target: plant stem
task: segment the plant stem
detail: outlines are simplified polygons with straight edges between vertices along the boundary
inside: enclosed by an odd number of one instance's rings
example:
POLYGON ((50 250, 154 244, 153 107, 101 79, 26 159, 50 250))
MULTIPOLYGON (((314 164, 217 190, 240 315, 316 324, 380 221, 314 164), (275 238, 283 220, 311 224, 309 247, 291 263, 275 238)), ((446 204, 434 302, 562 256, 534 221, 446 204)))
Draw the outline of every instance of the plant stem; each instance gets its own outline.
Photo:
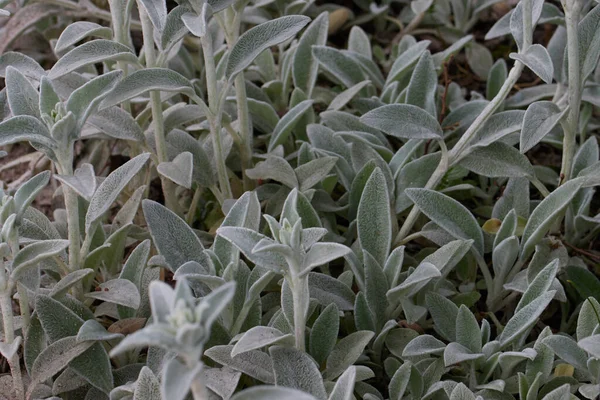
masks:
POLYGON ((28 328, 30 324, 31 317, 29 299, 27 288, 21 284, 17 282, 17 291, 19 295, 19 306, 22 318, 21 330, 22 330, 24 336, 26 335, 28 328))
MULTIPOLYGON (((154 134, 158 163, 169 162, 168 158, 164 126, 164 120, 161 100, 159 91, 151 91, 150 96, 153 124, 154 122, 154 134)), ((146 67, 150 68, 155 66, 156 59, 153 35, 154 29, 150 19, 146 12, 144 7, 138 3, 140 18, 142 24, 143 42, 143 47, 146 63, 146 67)), ((161 176, 161 183, 166 204, 168 208, 179 214, 179 205, 176 198, 175 191, 175 185, 168 179, 161 176)))
MULTIPOLYGON (((12 303, 12 286, 9 282, 4 267, 4 263, 0 260, 0 267, 4 285, 4 287, 0 289, 0 309, 2 313, 4 336, 4 343, 9 345, 12 344, 15 339, 14 332, 12 303)), ((9 363, 13 380, 13 389, 18 400, 24 399, 25 392, 22 377, 19 358, 18 354, 14 354, 8 362, 9 363)))
MULTIPOLYGON (((72 272, 79 269, 80 253, 80 226, 79 213, 78 194, 68 186, 62 185, 63 191, 65 207, 67 214, 69 249, 69 270, 72 272)), ((64 175, 73 175, 72 161, 73 157, 71 151, 69 156, 65 156, 64 158, 67 163, 61 162, 58 166, 59 172, 64 175)))
POLYGON ((570 107, 566 123, 564 126, 563 153, 560 177, 560 184, 564 183, 570 179, 574 156, 575 156, 576 136, 578 129, 582 91, 582 85, 579 46, 578 25, 582 5, 580 0, 562 0, 563 7, 565 11, 565 15, 567 35, 568 78, 568 94, 570 107))
POLYGON ((237 108, 239 123, 240 135, 242 140, 240 144, 240 153, 244 190, 248 191, 253 189, 253 181, 245 174, 245 170, 252 167, 252 139, 253 139, 249 113, 245 83, 245 78, 243 73, 239 73, 235 79, 235 85, 237 108))
POLYGON ((478 251, 474 250, 472 252, 481 271, 485 281, 488 292, 488 298, 495 298, 495 291, 494 282, 491 273, 487 264, 483 256, 478 251))
POLYGON ((202 189, 201 187, 197 187, 195 191, 188 211, 186 217, 186 222, 191 226, 194 221, 196 212, 202 193, 202 189))
POLYGON ((221 192, 226 199, 233 198, 226 167, 221 138, 220 103, 217 91, 217 78, 212 45, 211 38, 208 34, 201 39, 203 53, 205 74, 209 107, 211 113, 208 117, 210 122, 214 156, 217 169, 217 174, 221 192))
MULTIPOLYGON (((447 163, 443 158, 430 178, 425 186, 426 189, 433 189, 438 186, 442 179, 449 169, 464 157, 465 151, 472 140, 493 114, 500 106, 520 77, 525 65, 516 60, 515 63, 502 87, 497 94, 488 104, 463 135, 453 148, 449 151, 447 163)), ((420 213, 419 208, 413 207, 410 212, 395 239, 394 244, 400 243, 410 232, 420 213)), ((531 37, 531 31, 525 30, 524 37, 531 37)), ((525 4, 532 0, 524 0, 525 4)))
POLYGON ((307 313, 309 299, 308 276, 306 275, 302 277, 294 276, 290 278, 290 287, 292 291, 293 297, 295 343, 296 350, 305 351, 306 312, 307 313))
POLYGON ((547 197, 550 193, 550 192, 546 187, 537 177, 533 176, 529 178, 531 183, 535 186, 542 195, 543 197, 547 197))

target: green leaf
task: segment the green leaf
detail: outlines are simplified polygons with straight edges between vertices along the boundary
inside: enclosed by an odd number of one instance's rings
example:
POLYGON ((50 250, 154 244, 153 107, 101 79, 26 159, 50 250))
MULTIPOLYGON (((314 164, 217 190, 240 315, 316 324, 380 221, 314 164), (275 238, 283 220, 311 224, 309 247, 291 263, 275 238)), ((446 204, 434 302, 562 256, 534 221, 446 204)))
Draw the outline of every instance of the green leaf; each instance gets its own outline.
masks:
POLYGON ((507 67, 505 59, 500 59, 495 62, 490 70, 487 78, 486 91, 486 98, 491 101, 498 93, 500 89, 506 80, 508 75, 507 67))
POLYGON ((148 91, 160 91, 182 93, 191 96, 195 95, 194 90, 189 80, 180 74, 171 69, 159 68, 146 68, 134 72, 122 80, 104 100, 101 105, 101 109, 105 109, 136 97, 148 91))
POLYGON ((91 80, 73 92, 69 97, 66 104, 66 109, 74 114, 77 121, 78 130, 82 127, 89 115, 97 111, 102 101, 117 85, 123 75, 123 71, 117 70, 99 76, 91 80))
POLYGON ((463 383, 459 383, 452 391, 450 396, 450 400, 476 400, 475 396, 463 383))
POLYGON ((328 399, 329 400, 351 400, 355 397, 353 395, 355 383, 357 375, 356 367, 351 366, 339 377, 328 399))
POLYGON ((402 300, 413 295, 427 283, 433 279, 441 276, 440 271, 432 264, 428 262, 423 262, 416 268, 412 274, 407 277, 401 284, 389 290, 386 295, 390 303, 402 300))
POLYGON ((412 205, 412 201, 408 197, 406 193, 406 188, 421 188, 425 187, 429 179, 433 174, 440 162, 441 158, 441 152, 435 152, 437 153, 427 154, 407 163, 400 170, 396 177, 396 185, 395 189, 396 193, 395 210, 396 214, 401 213, 412 205))
POLYGON ((324 309, 314 323, 310 332, 309 349, 310 355, 314 358, 318 365, 323 364, 333 349, 337 340, 339 329, 339 310, 335 303, 331 303, 324 309))
POLYGON ((70 273, 59 281, 52 289, 49 296, 53 298, 58 299, 66 294, 70 288, 94 272, 94 270, 90 269, 81 269, 70 273))
POLYGON ((91 199, 89 204, 86 216, 86 233, 92 224, 102 217, 109 209, 122 191, 129 182, 141 169, 150 157, 150 153, 143 153, 130 160, 126 163, 112 172, 108 176, 100 185, 91 199))
POLYGON ((235 345, 232 350, 231 356, 234 357, 239 354, 252 350, 254 350, 276 344, 294 344, 293 335, 289 334, 284 334, 277 329, 264 326, 256 326, 247 331, 243 335, 235 345))
POLYGON ((528 285, 527 289, 523 295, 516 308, 514 313, 518 312, 537 298, 550 289, 553 282, 558 271, 559 265, 559 260, 555 259, 541 271, 537 275, 533 281, 528 285))
POLYGON ((544 81, 549 84, 553 79, 553 65, 549 54, 545 47, 539 44, 533 44, 526 49, 524 53, 512 53, 509 55, 511 59, 517 60, 523 63, 544 81))
POLYGON ((186 151, 179 154, 170 162, 163 162, 158 165, 157 170, 160 174, 177 184, 188 189, 191 189, 193 181, 193 157, 192 153, 186 151))
POLYGON ((386 309, 388 305, 386 294, 389 288, 386 276, 382 268, 376 260, 371 255, 367 250, 363 250, 363 255, 365 267, 365 290, 366 300, 375 322, 377 332, 380 331, 387 319, 386 316, 386 309))
MULTIPOLYGON (((268 252, 255 253, 253 250, 258 243, 264 240, 269 240, 267 237, 251 229, 239 227, 224 227, 220 227, 216 233, 234 245, 252 262, 256 264, 270 269, 276 272, 281 273, 287 269, 287 263, 284 257, 278 253, 268 252)), ((156 223, 159 223, 158 218, 156 223)))
POLYGON ((456 322, 459 309, 452 301, 437 293, 433 292, 429 292, 426 296, 426 303, 434 322, 434 329, 444 338, 448 341, 452 341, 456 340, 456 322))
POLYGON ((524 307, 511 318, 498 338, 502 347, 505 347, 511 343, 519 337, 536 323, 539 317, 553 298, 556 292, 552 290, 544 293, 524 307))
POLYGON ((46 240, 33 243, 25 247, 18 252, 13 260, 11 278, 17 282, 29 267, 37 267, 40 262, 46 259, 56 256, 64 251, 68 247, 69 243, 67 240, 46 240))
POLYGON ((442 135, 442 129, 438 122, 434 117, 424 110, 416 106, 405 104, 394 104, 383 106, 370 111, 361 117, 361 122, 378 129, 389 135, 400 138, 415 139, 440 139, 442 135))
POLYGON ((129 308, 138 309, 140 305, 141 298, 138 289, 134 283, 125 279, 113 279, 99 284, 100 291, 95 291, 84 295, 87 297, 124 306, 129 308))
POLYGON ((275 380, 273 373, 273 366, 271 358, 264 352, 256 350, 251 351, 240 354, 231 358, 232 345, 218 345, 210 348, 205 351, 204 355, 216 362, 220 364, 241 372, 264 383, 274 384, 275 380))
MULTIPOLYGON (((64 305, 48 296, 38 295, 36 301, 35 309, 45 333, 51 343, 70 336, 75 337, 78 333, 84 321, 72 311, 64 305)), ((81 355, 72 360, 69 364, 70 368, 96 388, 108 394, 113 387, 113 379, 109 357, 104 348, 101 344, 95 343, 81 355)))
POLYGON ((102 39, 97 39, 83 44, 75 48, 60 58, 49 72, 48 77, 53 80, 61 77, 80 68, 93 64, 110 61, 121 61, 133 64, 138 64, 137 58, 130 48, 122 44, 110 40, 102 39))
POLYGON ((496 142, 484 147, 476 147, 460 161, 459 165, 467 169, 480 175, 494 178, 499 177, 527 177, 534 176, 535 172, 531 164, 527 158, 513 147, 501 142, 496 142))
POLYGON ((326 264, 336 259, 343 257, 351 252, 352 250, 346 246, 338 243, 315 243, 308 252, 305 257, 302 266, 303 273, 306 273, 318 266, 326 264))
POLYGON ((600 53, 600 6, 595 6, 579 23, 577 30, 579 41, 580 66, 583 80, 590 75, 596 67, 600 53))
POLYGON ((167 208, 153 201, 147 199, 142 201, 142 206, 148 227, 154 243, 158 251, 165 259, 172 271, 176 271, 180 266, 190 261, 195 261, 202 265, 206 264, 207 256, 203 253, 204 247, 197 236, 185 221, 167 208))
POLYGON ((583 303, 578 317, 576 333, 577 337, 577 340, 581 340, 592 335, 600 322, 600 303, 593 297, 588 297, 583 303))
POLYGON ((409 362, 406 362, 397 369, 392 378, 389 384, 389 388, 390 400, 402 400, 405 392, 409 384, 410 379, 413 365, 409 362))
POLYGON ((144 140, 143 132, 140 127, 129 113, 119 107, 113 106, 97 112, 94 114, 89 116, 86 123, 98 129, 105 134, 112 138, 140 142, 144 140))
POLYGON ((583 339, 578 342, 578 346, 592 355, 593 357, 600 358, 600 335, 596 334, 583 339))
POLYGON ((43 171, 28 180, 18 188, 14 195, 14 200, 17 211, 17 221, 21 220, 21 219, 29 207, 38 195, 48 184, 50 177, 50 171, 43 171))
POLYGON ((44 68, 39 65, 39 63, 32 58, 22 53, 10 51, 0 55, 0 77, 6 77, 6 69, 10 66, 19 70, 25 76, 39 80, 47 73, 44 68))
POLYGON ((139 4, 144 8, 154 27, 160 34, 163 30, 166 23, 167 15, 167 9, 166 2, 162 0, 140 0, 138 4, 139 4))
POLYGON ((13 116, 28 115, 33 117, 40 118, 40 107, 39 109, 40 97, 38 92, 33 86, 27 78, 17 69, 10 66, 6 70, 6 75, 5 82, 7 99, 13 116))
POLYGON ((391 68, 386 81, 385 86, 387 86, 394 81, 400 80, 416 63, 429 46, 431 42, 428 40, 424 40, 414 44, 406 50, 398 55, 391 68))
POLYGON ((311 21, 308 17, 295 15, 291 15, 268 21, 261 24, 247 31, 241 36, 232 49, 229 55, 225 74, 227 79, 231 80, 239 73, 251 64, 256 57, 266 49, 284 42, 292 38, 311 21))
POLYGON ((527 109, 523 122, 523 126, 520 138, 520 152, 525 153, 537 144, 549 133, 556 127, 568 110, 568 107, 561 111, 553 102, 547 101, 540 101, 531 104, 527 109))
POLYGON ((286 143, 292 131, 302 118, 311 108, 313 104, 313 100, 304 100, 288 111, 280 120, 272 133, 268 148, 268 152, 272 152, 278 145, 286 143))
POLYGON ((455 200, 441 193, 427 189, 413 189, 406 190, 408 196, 422 212, 434 222, 445 230, 457 239, 474 240, 474 247, 480 254, 484 254, 483 237, 483 233, 477 221, 467 208, 455 200))
MULTIPOLYGON (((233 226, 244 227, 252 229, 258 229, 260 222, 260 217, 261 213, 260 204, 256 192, 245 192, 234 204, 221 224, 221 227, 233 226)), ((224 266, 239 259, 239 255, 234 245, 222 237, 217 234, 212 249, 220 260, 224 266)))
POLYGON ((59 37, 55 45, 54 51, 61 54, 71 46, 84 39, 94 36, 106 39, 111 39, 113 35, 112 29, 92 22, 84 21, 76 21, 65 28, 59 37))
POLYGON ((49 379, 56 374, 69 365, 72 360, 81 355, 95 343, 91 341, 78 343, 75 336, 68 336, 52 343, 39 354, 32 366, 31 373, 32 385, 36 385, 49 379))
POLYGON ((425 51, 421 56, 414 70, 407 88, 406 97, 406 103, 416 106, 426 111, 433 116, 437 116, 437 109, 435 101, 435 96, 437 91, 438 81, 438 77, 432 57, 429 51, 425 51))
POLYGON ((317 79, 319 64, 312 52, 312 45, 322 46, 326 44, 329 22, 329 12, 323 12, 316 18, 311 23, 307 28, 300 39, 294 56, 292 68, 292 74, 295 87, 301 89, 310 98, 317 79))
POLYGON ((252 179, 263 179, 261 180, 271 179, 284 184, 291 188, 295 188, 299 187, 298 179, 294 170, 284 158, 273 155, 268 155, 264 161, 259 162, 252 168, 246 170, 246 175, 252 179))
POLYGON ((443 342, 428 334, 424 334, 416 337, 409 342, 404 349, 402 353, 402 357, 417 357, 425 355, 439 355, 443 353, 446 346, 443 342))
POLYGON ((542 400, 566 400, 572 398, 571 396, 570 385, 568 384, 564 384, 546 394, 543 398, 542 400))
POLYGON ((373 331, 373 333, 376 329, 372 311, 370 309, 367 303, 366 297, 363 291, 360 291, 356 296, 355 300, 354 309, 354 319, 355 325, 357 330, 373 331))
POLYGON ((582 298, 594 297, 597 301, 600 297, 600 281, 597 276, 586 268, 579 266, 570 265, 572 266, 567 266, 566 270, 569 283, 573 285, 582 298))
POLYGON ((55 175, 55 178, 61 182, 65 186, 67 186, 73 190, 89 202, 95 191, 97 183, 95 173, 92 165, 85 163, 74 171, 73 175, 55 175))
POLYGON ((534 250, 535 246, 544 236, 566 208, 571 201, 578 192, 582 184, 581 179, 574 179, 564 184, 555 190, 538 205, 533 211, 526 224, 522 237, 520 259, 524 260, 528 258, 534 250))
POLYGON ((372 52, 371 43, 369 38, 365 31, 361 28, 356 25, 351 28, 348 41, 348 50, 362 55, 370 59, 372 56, 372 52))
POLYGON ((392 236, 391 213, 389 202, 389 195, 385 178, 381 170, 376 168, 367 182, 363 191, 357 213, 357 223, 358 237, 362 247, 370 253, 380 265, 384 265, 390 250, 392 236))
MULTIPOLYGON (((216 182, 216 177, 212 167, 210 159, 202 145, 198 140, 188 133, 178 129, 174 129, 169 134, 167 138, 169 144, 174 147, 174 153, 177 155, 183 152, 190 152, 192 155, 193 168, 192 177, 193 181, 204 187, 208 187, 216 182)), ((195 115, 195 119, 199 116, 195 115)))
POLYGON ((231 398, 231 400, 315 400, 314 396, 298 390, 283 387, 267 386, 256 386, 244 390, 238 393, 231 398))
POLYGON ((37 144, 51 150, 57 147, 57 143, 50 137, 50 134, 47 129, 38 119, 31 116, 16 116, 4 121, 5 122, 0 123, 0 146, 3 146, 19 142, 27 141, 35 145, 37 144))
POLYGON ((479 325, 474 315, 465 305, 461 305, 458 311, 456 322, 456 342, 467 348, 474 353, 480 353, 482 350, 482 340, 479 325))
POLYGON ((339 94, 331 101, 327 110, 331 110, 336 111, 342 109, 346 105, 357 95, 366 87, 371 84, 371 80, 365 80, 347 89, 339 94))
POLYGON ((138 378, 136 382, 136 386, 134 394, 133 400, 161 400, 160 393, 160 385, 158 380, 150 368, 144 366, 141 370, 138 378))
POLYGON ((588 357, 584 350, 582 350, 576 341, 570 337, 561 335, 551 335, 543 340, 543 344, 551 348, 558 357, 564 361, 583 371, 587 370, 588 357))
POLYGON ((315 299, 322 305, 327 306, 334 302, 341 311, 346 311, 353 310, 354 306, 355 296, 354 292, 346 285, 339 280, 325 274, 311 272, 309 275, 309 283, 310 297, 315 299))
POLYGON ((340 375, 358 359, 367 345, 373 337, 374 333, 370 331, 357 331, 345 337, 339 341, 327 359, 324 375, 325 379, 334 379, 340 375))
POLYGON ((269 352, 273 360, 273 369, 275 376, 275 385, 286 387, 303 391, 312 395, 319 399, 325 400, 327 396, 323 383, 321 375, 317 367, 310 357, 305 353, 294 348, 289 348, 276 346, 269 349, 269 352))
POLYGON ((312 55, 317 59, 321 68, 333 77, 347 88, 349 88, 365 80, 365 76, 360 66, 352 57, 337 49, 326 46, 312 46, 312 55))
POLYGON ((326 156, 325 157, 321 157, 301 165, 295 169, 295 171, 299 184, 299 191, 304 192, 321 182, 330 172, 334 167, 337 162, 338 158, 326 156))
POLYGON ((105 341, 117 339, 122 339, 123 335, 119 333, 109 333, 100 323, 93 319, 91 319, 84 322, 84 323, 79 330, 76 339, 77 343, 86 342, 91 342, 90 345, 97 341, 105 341))
POLYGON ((168 360, 164 366, 162 371, 161 388, 162 397, 174 400, 184 400, 187 396, 193 381, 199 373, 201 369, 201 365, 197 365, 194 367, 189 367, 178 360, 177 358, 173 357, 168 360))

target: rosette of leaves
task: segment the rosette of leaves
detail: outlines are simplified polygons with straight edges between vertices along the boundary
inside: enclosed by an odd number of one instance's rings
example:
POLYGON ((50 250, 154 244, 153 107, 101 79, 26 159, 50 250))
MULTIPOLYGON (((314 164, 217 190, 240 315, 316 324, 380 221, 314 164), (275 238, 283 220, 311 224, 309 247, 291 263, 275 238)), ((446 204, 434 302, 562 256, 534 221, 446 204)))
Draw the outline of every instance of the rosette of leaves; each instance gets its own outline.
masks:
POLYGON ((294 326, 296 348, 303 351, 305 347, 306 320, 309 306, 309 274, 313 269, 350 253, 350 249, 342 244, 329 242, 318 242, 327 234, 327 230, 321 227, 303 227, 303 222, 308 225, 314 220, 315 212, 307 201, 306 197, 296 190, 292 190, 285 202, 281 216, 279 221, 268 215, 264 215, 271 233, 271 238, 253 230, 241 227, 222 227, 217 230, 217 234, 235 245, 247 258, 258 266, 268 268, 284 276, 282 291, 282 303, 288 301, 287 293, 291 294, 291 301, 293 309, 293 321, 288 321, 294 326))
MULTIPOLYGON (((157 281, 151 282, 149 294, 152 310, 152 322, 140 330, 128 336, 112 349, 110 354, 114 357, 126 352, 150 346, 162 349, 168 353, 163 361, 161 380, 161 393, 163 399, 184 399, 191 388, 195 398, 205 398, 206 388, 199 375, 202 368, 201 358, 206 344, 210 337, 212 325, 234 296, 235 283, 225 284, 200 299, 195 298, 186 280, 184 279, 177 282, 175 289, 162 282, 157 281)), ((148 390, 139 388, 140 382, 136 390, 148 390)))

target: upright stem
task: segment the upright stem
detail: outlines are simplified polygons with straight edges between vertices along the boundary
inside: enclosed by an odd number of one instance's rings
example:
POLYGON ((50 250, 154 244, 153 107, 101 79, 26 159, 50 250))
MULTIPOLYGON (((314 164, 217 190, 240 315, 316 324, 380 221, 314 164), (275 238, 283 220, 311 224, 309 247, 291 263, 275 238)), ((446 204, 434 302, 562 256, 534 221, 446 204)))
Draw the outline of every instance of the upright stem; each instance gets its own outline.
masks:
MULTIPOLYGON (((167 152, 162 105, 159 91, 150 91, 150 101, 154 126, 154 133, 158 164, 169 161, 167 152)), ((140 18, 142 24, 143 42, 143 46, 147 69, 155 66, 156 58, 153 35, 154 29, 150 19, 145 10, 145 8, 138 3, 140 18)), ((180 210, 175 194, 175 185, 168 179, 161 176, 161 182, 167 207, 176 212, 180 210)))
MULTIPOLYGON (((497 94, 488 104, 471 125, 456 144, 449 152, 447 162, 443 158, 440 163, 428 181, 425 187, 427 189, 433 189, 437 187, 448 170, 465 156, 465 151, 472 140, 493 114, 500 106, 518 80, 525 65, 516 60, 515 63, 502 87, 497 94)), ((396 244, 402 241, 410 232, 420 213, 419 208, 413 207, 395 239, 394 243, 396 244)), ((525 30, 524 37, 531 37, 531 31, 525 30)), ((524 0, 525 4, 532 0, 524 0)))
POLYGON ((560 184, 564 183, 570 179, 571 172, 575 153, 576 141, 580 114, 582 83, 579 48, 578 25, 582 4, 580 0, 562 0, 563 7, 565 11, 565 15, 567 35, 568 78, 568 94, 570 107, 564 131, 563 148, 563 154, 560 178, 560 184))
POLYGON ((305 351, 305 344, 306 316, 309 299, 308 295, 309 291, 308 286, 308 276, 306 275, 302 277, 292 277, 290 281, 293 298, 294 321, 295 343, 296 350, 305 351))
MULTIPOLYGON (((79 211, 78 194, 68 186, 62 185, 65 207, 67 214, 69 249, 69 268, 71 272, 78 270, 80 263, 80 228, 79 211)), ((73 169, 72 165, 73 159, 73 154, 70 150, 68 154, 64 154, 61 161, 57 166, 58 172, 64 175, 73 175, 73 169)))
POLYGON ((245 170, 252 167, 252 141, 253 139, 248 106, 244 74, 240 72, 235 79, 235 85, 237 108, 239 123, 240 135, 242 140, 240 144, 240 155, 244 187, 244 191, 253 190, 253 181, 245 174, 245 170))
POLYGON ((17 282, 17 291, 19 295, 19 306, 22 318, 21 330, 22 330, 24 337, 28 330, 30 324, 31 318, 29 299, 27 288, 21 284, 17 282))
MULTIPOLYGON (((109 6, 111 11, 112 21, 111 25, 114 33, 113 38, 116 42, 127 46, 131 46, 130 25, 130 19, 133 2, 127 2, 124 11, 121 16, 123 19, 122 21, 118 19, 120 13, 115 9, 115 4, 114 0, 109 0, 109 6)), ((124 76, 128 76, 128 64, 122 61, 117 61, 117 67, 123 71, 124 76)), ((131 105, 129 100, 122 103, 122 108, 131 113, 131 105)))
POLYGON ((212 133, 213 150, 217 169, 217 174, 221 191, 226 198, 231 198, 233 197, 227 173, 221 138, 221 125, 219 107, 219 98, 217 88, 217 78, 211 38, 208 34, 201 39, 204 59, 204 66, 209 106, 211 113, 209 117, 212 133))
POLYGON ((485 261, 484 257, 475 250, 472 251, 474 255, 477 263, 481 271, 485 281, 486 286, 488 290, 488 298, 495 298, 495 291, 494 282, 491 273, 487 264, 485 261))
POLYGON ((203 188, 200 187, 196 188, 196 189, 186 216, 186 222, 191 226, 194 221, 197 207, 199 203, 202 193, 202 189, 203 188))
MULTIPOLYGON (((12 298, 12 290, 13 286, 9 282, 9 278, 6 274, 3 261, 0 259, 0 274, 2 278, 0 282, 3 285, 0 288, 0 309, 2 314, 4 337, 4 343, 11 345, 15 339, 13 319, 12 298)), ((8 362, 10 366, 13 380, 13 388, 17 397, 16 398, 20 400, 24 399, 25 392, 22 377, 19 358, 18 354, 14 354, 8 362)))

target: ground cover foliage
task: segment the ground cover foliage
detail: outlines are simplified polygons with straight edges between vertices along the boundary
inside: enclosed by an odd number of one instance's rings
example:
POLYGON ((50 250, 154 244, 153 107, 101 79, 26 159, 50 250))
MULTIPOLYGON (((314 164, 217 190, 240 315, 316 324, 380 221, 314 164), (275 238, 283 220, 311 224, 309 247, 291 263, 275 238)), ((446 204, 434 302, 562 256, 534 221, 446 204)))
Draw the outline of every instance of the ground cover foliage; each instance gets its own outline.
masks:
POLYGON ((0 301, 2 317, 0 399, 173 400, 193 399, 278 400, 422 399, 441 400, 562 400, 600 397, 600 357, 599 202, 594 188, 600 184, 597 108, 600 104, 600 5, 590 0, 543 1, 445 0, 323 2, 311 0, 79 0, 0 0, 4 24, 0 31, 0 75, 5 82, 0 94, 0 142, 4 181, 0 189, 0 301))

